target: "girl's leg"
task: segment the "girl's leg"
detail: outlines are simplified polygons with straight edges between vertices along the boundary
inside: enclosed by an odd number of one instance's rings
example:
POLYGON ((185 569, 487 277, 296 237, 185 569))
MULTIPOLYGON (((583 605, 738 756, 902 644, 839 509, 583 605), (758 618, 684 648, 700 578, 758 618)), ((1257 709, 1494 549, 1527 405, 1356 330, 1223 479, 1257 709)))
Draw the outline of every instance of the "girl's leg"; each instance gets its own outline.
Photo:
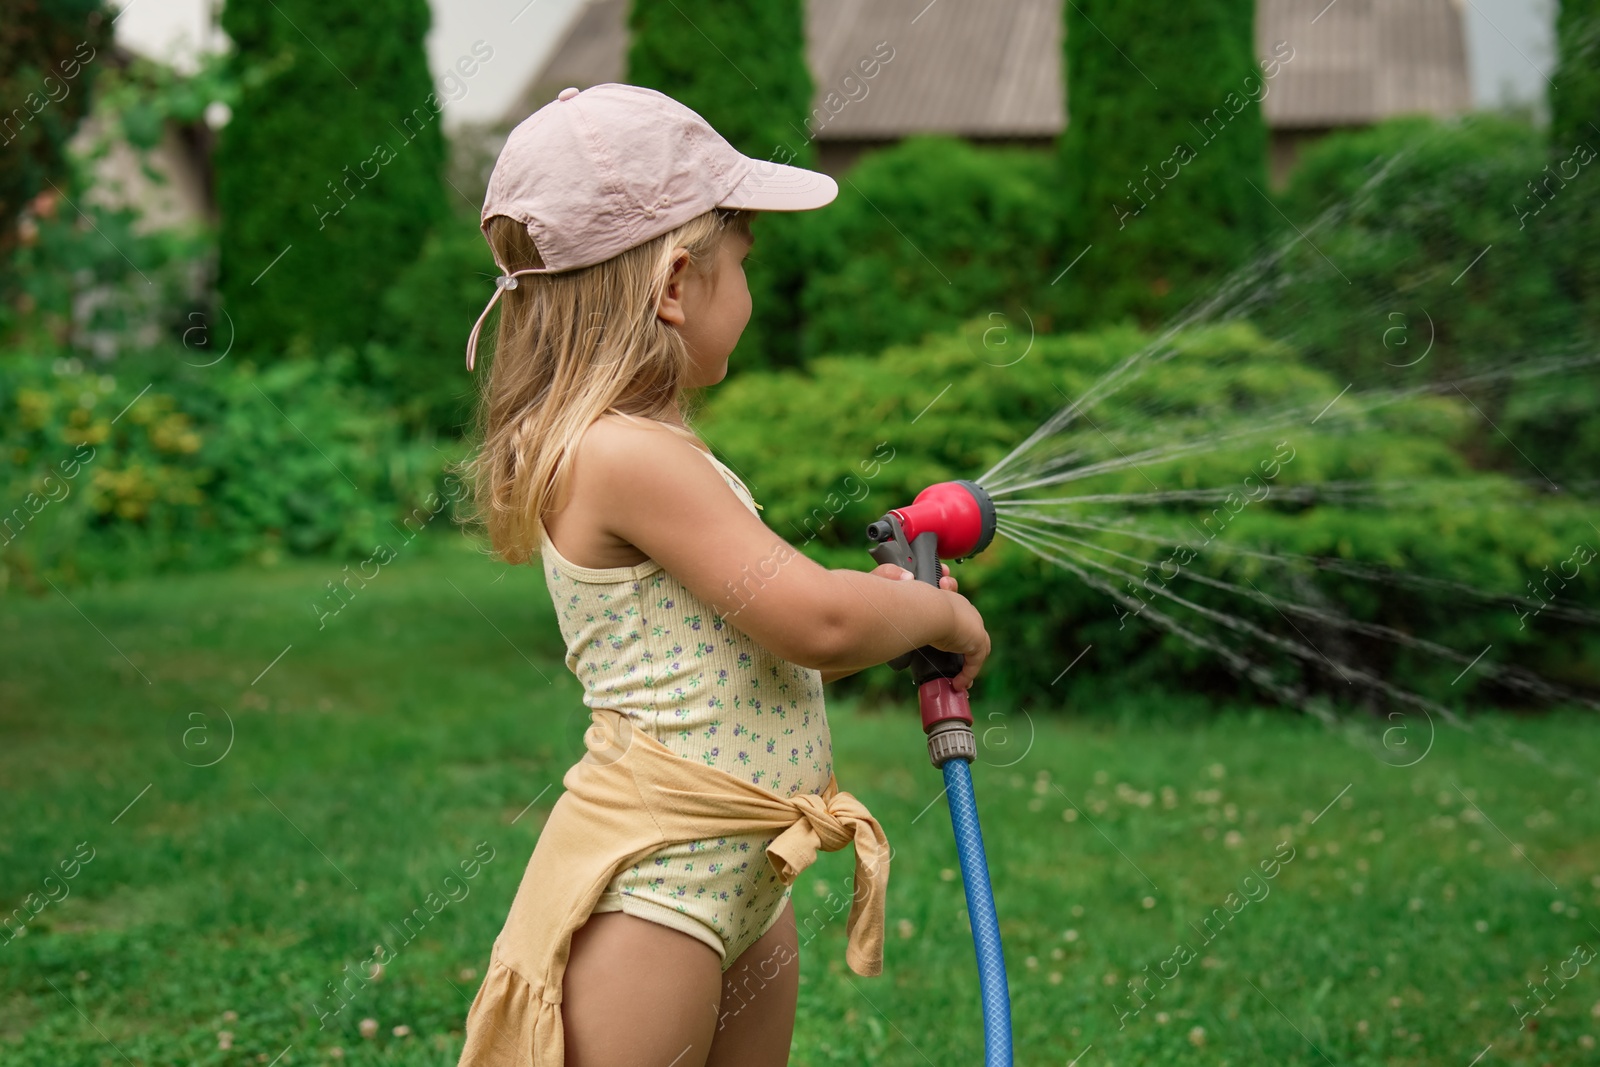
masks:
POLYGON ((563 981, 562 1010, 566 1067, 703 1067, 715 1032, 719 999, 721 960, 711 947, 677 930, 620 912, 593 913, 575 933, 563 981))
POLYGON ((787 1067, 795 1019, 799 977, 799 959, 796 927, 790 902, 786 900, 774 925, 750 946, 722 976, 721 1007, 706 1067, 787 1067))

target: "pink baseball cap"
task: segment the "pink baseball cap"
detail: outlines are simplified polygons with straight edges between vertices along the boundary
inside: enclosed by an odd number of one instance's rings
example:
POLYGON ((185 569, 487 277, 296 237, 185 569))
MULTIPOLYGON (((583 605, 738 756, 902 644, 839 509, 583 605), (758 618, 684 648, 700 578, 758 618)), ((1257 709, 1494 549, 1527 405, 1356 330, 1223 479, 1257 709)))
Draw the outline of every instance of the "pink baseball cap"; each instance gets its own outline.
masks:
POLYGON ((752 158, 740 153, 693 110, 653 88, 604 82, 583 90, 570 86, 512 130, 491 173, 479 224, 486 237, 489 218, 504 215, 523 223, 545 266, 511 272, 500 262, 495 291, 470 334, 465 355, 468 371, 474 368, 477 339, 484 321, 503 291, 516 287, 519 275, 553 273, 594 265, 669 231, 714 208, 783 211, 813 210, 832 202, 839 188, 830 176, 806 169, 752 158))

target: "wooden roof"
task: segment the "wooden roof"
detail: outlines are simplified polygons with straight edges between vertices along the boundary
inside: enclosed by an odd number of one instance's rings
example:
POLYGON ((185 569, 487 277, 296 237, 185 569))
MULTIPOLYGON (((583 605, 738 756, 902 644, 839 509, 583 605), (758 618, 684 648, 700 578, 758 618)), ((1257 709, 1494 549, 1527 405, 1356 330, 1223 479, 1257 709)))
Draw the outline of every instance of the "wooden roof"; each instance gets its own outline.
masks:
POLYGON ((1295 49, 1294 59, 1285 66, 1263 102, 1264 118, 1274 128, 1317 128, 1368 124, 1396 114, 1418 112, 1445 116, 1462 112, 1472 105, 1460 0, 1337 0, 1329 7, 1326 0, 1258 0, 1256 36, 1257 55, 1269 54, 1274 42, 1288 40, 1295 49))

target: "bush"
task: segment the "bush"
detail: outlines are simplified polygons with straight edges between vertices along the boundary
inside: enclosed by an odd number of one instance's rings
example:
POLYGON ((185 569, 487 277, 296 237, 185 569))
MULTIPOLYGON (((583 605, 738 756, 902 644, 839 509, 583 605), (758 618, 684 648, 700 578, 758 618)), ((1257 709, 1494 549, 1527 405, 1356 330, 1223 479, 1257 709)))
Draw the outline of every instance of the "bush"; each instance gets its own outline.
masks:
MULTIPOLYGON (((1473 682, 1449 685, 1463 666, 1402 644, 1302 619, 1297 630, 1247 587, 1247 579, 1279 605, 1306 602, 1468 651, 1494 645, 1473 678, 1495 663, 1518 659, 1575 685, 1600 686, 1595 639, 1550 613, 1523 626, 1509 599, 1572 554, 1574 544, 1600 545, 1578 505, 1540 498, 1500 475, 1474 473, 1454 448, 1478 417, 1461 401, 1434 397, 1362 412, 1360 395, 1344 397, 1345 410, 1311 422, 1341 385, 1242 324, 1196 330, 1177 338, 1162 363, 1088 411, 1059 441, 1084 464, 1133 455, 1135 464, 1041 491, 1046 497, 1236 487, 1286 444, 1292 455, 1264 500, 1245 509, 1184 571, 1173 592, 1245 623, 1306 640, 1340 660, 1401 681, 1401 688, 1460 696, 1473 682), (1342 571, 1351 560, 1399 573, 1381 582, 1362 581, 1342 571), (1418 583, 1418 577, 1488 589, 1488 598, 1418 583), (1138 459, 1144 449, 1185 445, 1193 450, 1138 459), (1207 581, 1229 582, 1244 592, 1218 590, 1207 581), (1239 550, 1303 557, 1271 560, 1239 550)), ((973 356, 989 324, 982 319, 916 347, 896 346, 876 357, 821 357, 801 373, 747 374, 720 389, 700 422, 708 440, 748 477, 772 529, 827 566, 870 569, 863 527, 934 481, 981 477, 1043 422, 1151 339, 1129 328, 1035 340, 1023 359, 1003 367, 973 356)), ((1182 678, 1188 686, 1220 693, 1241 688, 1215 649, 1202 649, 1154 625, 1140 602, 1179 617, 1219 645, 1246 648, 1266 691, 1300 703, 1316 692, 1355 693, 1321 658, 1295 658, 1147 592, 1122 601, 1002 537, 987 552, 954 570, 987 619, 997 650, 985 672, 985 699, 1007 705, 1093 692, 1094 661, 1052 686, 1086 644, 1122 678, 1182 678)), ((1077 550, 1136 578, 1169 552, 1147 538, 1192 540, 1190 523, 1207 523, 1212 506, 1113 501, 1084 509, 1080 517, 1107 529, 1067 531, 1091 545, 1077 550)), ((1560 593, 1566 605, 1595 602, 1600 566, 1588 566, 1560 593)), ((904 680, 874 671, 863 685, 905 685, 904 680)), ((1111 586, 1126 599, 1133 586, 1118 577, 1111 586)), ((1114 577, 1078 564, 1100 582, 1114 577)))
POLYGON ((1545 139, 1533 125, 1513 118, 1486 114, 1450 121, 1404 116, 1364 130, 1333 134, 1306 151, 1281 199, 1285 214, 1306 224, 1332 208, 1327 227, 1310 235, 1316 247, 1300 242, 1286 255, 1275 298, 1259 316, 1270 331, 1294 338, 1309 359, 1348 380, 1419 358, 1430 335, 1434 353, 1414 366, 1411 380, 1459 374, 1529 353, 1529 345, 1572 334, 1576 320, 1556 290, 1548 256, 1549 233, 1537 215, 1520 221, 1518 207, 1529 200, 1527 185, 1545 165, 1545 139), (1398 348, 1400 334, 1385 331, 1403 320, 1410 323, 1409 351, 1398 348), (1485 258, 1463 274, 1474 257, 1492 245, 1485 258))
MULTIPOLYGON (((474 323, 494 293, 495 263, 474 215, 458 216, 430 233, 418 257, 398 271, 384 297, 384 316, 373 333, 374 342, 363 347, 364 376, 412 433, 462 437, 470 420, 479 377, 485 372, 481 361, 476 375, 464 366, 466 343, 474 323)), ((484 325, 484 345, 492 343, 499 304, 484 325)))
POLYGON ((1561 0, 1556 30, 1559 61, 1552 81, 1549 170, 1539 176, 1543 195, 1556 197, 1550 232, 1561 236, 1550 245, 1564 290, 1571 300, 1584 304, 1590 333, 1600 329, 1600 181, 1593 172, 1600 169, 1600 80, 1600 3, 1595 0, 1561 0))
POLYGON ((974 316, 993 312, 1022 327, 1021 307, 1036 306, 1030 298, 1050 276, 1055 245, 1054 160, 1049 152, 1017 148, 981 148, 947 136, 916 136, 864 157, 850 172, 835 202, 808 217, 807 253, 811 266, 803 294, 807 360, 817 353, 870 353, 894 343, 915 343, 930 332, 947 330, 974 316))
MULTIPOLYGON (((1366 130, 1334 134, 1307 151, 1282 199, 1284 213, 1308 226, 1310 240, 1292 245, 1256 318, 1270 334, 1290 340, 1316 365, 1358 385, 1453 380, 1578 346, 1593 355, 1592 337, 1586 339, 1576 307, 1559 286, 1552 249, 1562 244, 1555 212, 1541 210, 1529 187, 1548 163, 1545 136, 1527 121, 1505 116, 1481 115, 1447 122, 1424 118, 1397 118, 1366 130), (1310 229, 1312 218, 1329 212, 1323 229, 1310 229)), ((1484 454, 1526 476, 1539 472, 1555 479, 1591 478, 1600 458, 1600 378, 1592 367, 1550 379, 1504 380, 1467 389, 1487 419, 1506 431, 1513 447, 1480 420, 1484 454)))
POLYGON ((15 355, 0 363, 0 494, 0 589, 14 582, 31 591, 45 590, 44 577, 61 585, 175 570, 205 570, 243 561, 268 565, 287 555, 366 559, 380 542, 396 543, 402 524, 411 534, 436 516, 446 480, 440 472, 455 453, 404 439, 393 412, 374 406, 350 382, 353 360, 338 351, 322 362, 297 361, 265 368, 246 362, 197 368, 166 352, 122 360, 103 368, 76 359, 15 355))

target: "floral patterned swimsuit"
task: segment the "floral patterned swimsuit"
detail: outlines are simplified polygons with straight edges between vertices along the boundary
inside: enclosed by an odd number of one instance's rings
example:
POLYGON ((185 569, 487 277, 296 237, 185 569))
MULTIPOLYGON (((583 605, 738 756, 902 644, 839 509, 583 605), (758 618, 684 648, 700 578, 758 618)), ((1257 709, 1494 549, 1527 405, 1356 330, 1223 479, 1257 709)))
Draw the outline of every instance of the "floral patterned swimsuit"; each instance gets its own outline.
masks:
MULTIPOLYGON (((588 568, 566 561, 541 529, 542 556, 547 584, 567 646, 566 665, 584 685, 584 705, 617 709, 648 734, 683 757, 714 766, 787 798, 824 789, 832 773, 832 751, 819 672, 781 659, 761 647, 652 560, 632 567, 588 568)), ((782 884, 764 851, 776 832, 710 838, 669 845, 619 872, 606 887, 594 911, 619 911, 675 928, 704 942, 720 954, 724 972, 775 922, 791 888, 782 884)), ((752 514, 759 508, 738 476, 707 451, 706 455, 752 514)))

